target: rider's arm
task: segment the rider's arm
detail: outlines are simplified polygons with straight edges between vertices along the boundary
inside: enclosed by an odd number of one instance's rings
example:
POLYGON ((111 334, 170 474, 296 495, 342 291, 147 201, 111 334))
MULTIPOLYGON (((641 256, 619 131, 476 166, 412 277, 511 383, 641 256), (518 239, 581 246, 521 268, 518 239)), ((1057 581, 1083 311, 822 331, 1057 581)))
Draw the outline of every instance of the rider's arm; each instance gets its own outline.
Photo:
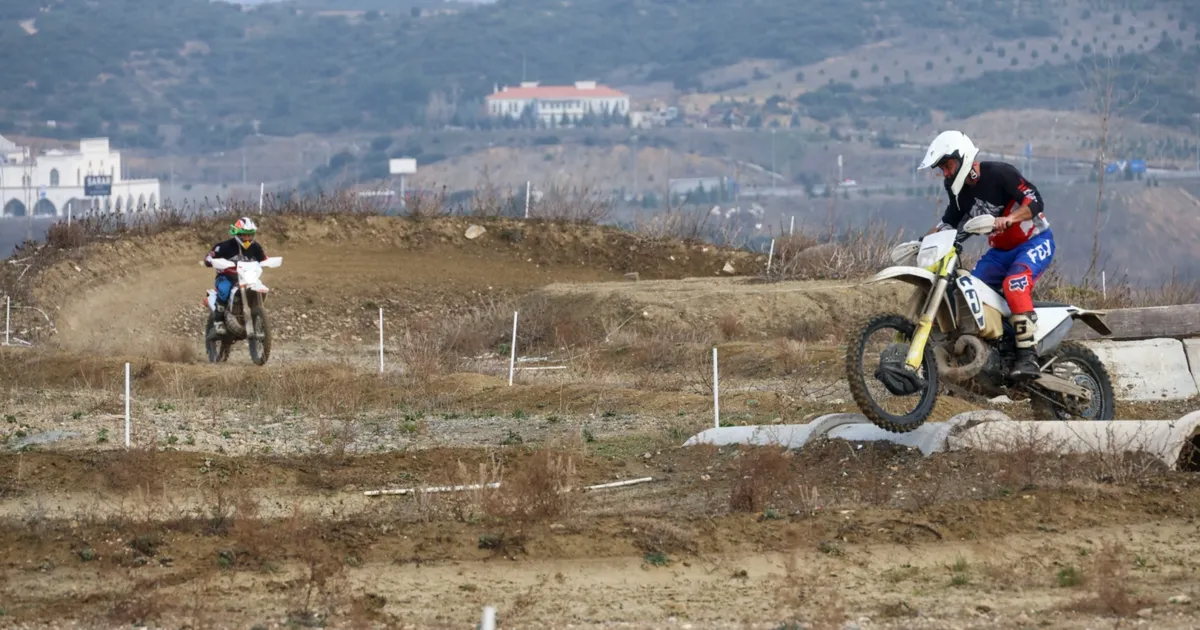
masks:
POLYGON ((1036 199, 1036 195, 1015 167, 1011 167, 1011 171, 1004 174, 1004 188, 1009 197, 1014 200, 1016 208, 1009 212, 1007 216, 997 218, 997 230, 1003 230, 1012 225, 1031 220, 1033 216, 1031 205, 1036 199))
POLYGON ((217 252, 219 245, 211 249, 207 254, 203 262, 206 267, 212 267, 212 261, 217 252))
POLYGON ((264 262, 267 258, 264 248, 258 242, 254 242, 252 246, 250 252, 253 257, 259 262, 264 262))

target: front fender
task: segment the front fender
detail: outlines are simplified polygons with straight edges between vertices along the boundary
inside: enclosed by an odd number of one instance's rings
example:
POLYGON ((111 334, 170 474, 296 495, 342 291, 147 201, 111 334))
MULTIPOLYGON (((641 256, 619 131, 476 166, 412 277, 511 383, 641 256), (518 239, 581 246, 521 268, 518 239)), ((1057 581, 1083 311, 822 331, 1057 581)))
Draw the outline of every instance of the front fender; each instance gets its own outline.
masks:
MULTIPOLYGON (((920 290, 927 296, 937 283, 938 276, 925 268, 910 266, 893 266, 879 272, 865 283, 868 284, 876 283, 888 280, 896 280, 913 286, 920 290)), ((942 305, 938 313, 946 319, 940 321, 940 326, 945 333, 956 328, 957 324, 951 304, 951 296, 954 289, 952 283, 948 283, 942 298, 942 305)))
POLYGON ((887 280, 898 280, 915 286, 932 288, 936 282, 937 276, 925 268, 908 266, 895 266, 884 269, 867 281, 867 284, 881 282, 887 280))

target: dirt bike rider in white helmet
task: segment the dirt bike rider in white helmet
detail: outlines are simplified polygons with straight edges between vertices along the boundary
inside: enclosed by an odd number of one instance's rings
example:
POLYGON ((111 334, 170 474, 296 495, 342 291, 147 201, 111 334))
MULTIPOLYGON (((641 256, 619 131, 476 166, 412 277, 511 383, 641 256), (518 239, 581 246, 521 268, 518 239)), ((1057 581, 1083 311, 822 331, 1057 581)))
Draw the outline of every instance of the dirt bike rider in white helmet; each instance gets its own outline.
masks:
POLYGON ((1025 179, 1014 165, 993 161, 976 161, 978 150, 967 136, 958 131, 944 131, 933 140, 919 169, 934 168, 941 170, 950 200, 940 222, 930 233, 949 228, 960 229, 965 220, 985 214, 995 216, 995 229, 988 237, 990 248, 972 270, 972 275, 1004 295, 1011 312, 1010 321, 1015 333, 1017 355, 1010 377, 1016 380, 1034 379, 1039 373, 1034 335, 1037 323, 1032 297, 1033 285, 1053 260, 1055 243, 1043 210, 1043 201, 1037 188, 1025 179))
MULTIPOLYGON (((204 265, 211 268, 213 259, 226 259, 234 262, 249 260, 264 262, 267 257, 263 248, 254 238, 257 230, 256 225, 250 217, 242 217, 229 227, 232 237, 215 245, 205 258, 204 265)), ((238 276, 236 267, 231 267, 219 272, 215 280, 215 288, 217 292, 216 309, 214 320, 214 334, 218 336, 226 335, 225 312, 233 288, 236 284, 238 276)))

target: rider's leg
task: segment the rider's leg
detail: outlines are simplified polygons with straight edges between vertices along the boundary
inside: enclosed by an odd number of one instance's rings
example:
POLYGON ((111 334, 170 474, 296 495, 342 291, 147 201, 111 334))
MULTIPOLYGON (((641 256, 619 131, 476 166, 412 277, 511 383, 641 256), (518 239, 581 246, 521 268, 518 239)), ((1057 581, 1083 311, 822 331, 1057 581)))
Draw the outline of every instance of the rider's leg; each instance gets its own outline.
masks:
POLYGON ((225 317, 226 306, 230 298, 233 283, 231 279, 224 275, 218 275, 215 281, 215 287, 217 292, 216 309, 214 320, 214 329, 217 335, 222 335, 226 334, 225 317))
POLYGON ((1003 282, 1006 275, 1015 258, 1015 251, 1004 251, 990 248, 977 262, 971 272, 972 276, 999 293, 1003 291, 1003 282))
POLYGON ((1037 317, 1033 306, 1032 291, 1037 280, 1052 261, 1054 250, 1053 236, 1048 232, 1034 238, 1015 250, 1019 252, 1004 281, 1004 295, 1012 313, 1010 320, 1014 328, 1017 351, 1016 361, 1010 375, 1013 379, 1026 379, 1036 377, 1039 372, 1037 351, 1034 339, 1037 328, 1037 317))

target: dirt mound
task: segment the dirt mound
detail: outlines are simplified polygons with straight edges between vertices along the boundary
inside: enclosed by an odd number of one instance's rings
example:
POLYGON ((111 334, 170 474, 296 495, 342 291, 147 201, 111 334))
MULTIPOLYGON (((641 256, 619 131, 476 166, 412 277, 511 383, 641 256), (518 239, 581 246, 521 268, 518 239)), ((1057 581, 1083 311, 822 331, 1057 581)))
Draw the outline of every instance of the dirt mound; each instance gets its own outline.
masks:
MULTIPOLYGON (((269 308, 279 340, 313 337, 330 340, 352 340, 373 330, 381 305, 392 321, 419 315, 438 317, 489 302, 500 302, 553 282, 589 282, 615 280, 632 271, 644 279, 718 275, 728 262, 739 270, 751 270, 754 254, 719 249, 710 245, 655 239, 607 227, 552 222, 462 218, 414 219, 391 217, 329 216, 318 218, 283 216, 267 219, 261 239, 269 256, 283 256, 283 267, 267 271, 263 279, 272 289, 269 308), (487 232, 472 240, 464 235, 471 224, 483 225, 487 232)), ((150 237, 97 243, 69 252, 44 247, 33 256, 59 256, 58 261, 5 281, 12 293, 24 292, 45 317, 29 312, 15 326, 31 335, 56 331, 56 343, 74 350, 108 351, 121 347, 127 351, 161 337, 193 334, 201 329, 205 315, 201 304, 206 290, 212 286, 213 271, 199 265, 205 251, 223 234, 202 232, 193 226, 185 226, 150 237)))
POLYGON ((791 281, 765 283, 745 277, 595 283, 554 283, 539 290, 536 294, 551 302, 592 301, 594 317, 606 319, 625 331, 660 331, 664 328, 719 328, 726 337, 751 339, 782 335, 805 341, 812 341, 843 333, 847 325, 870 312, 906 303, 913 289, 900 283, 867 284, 851 281, 791 281))

